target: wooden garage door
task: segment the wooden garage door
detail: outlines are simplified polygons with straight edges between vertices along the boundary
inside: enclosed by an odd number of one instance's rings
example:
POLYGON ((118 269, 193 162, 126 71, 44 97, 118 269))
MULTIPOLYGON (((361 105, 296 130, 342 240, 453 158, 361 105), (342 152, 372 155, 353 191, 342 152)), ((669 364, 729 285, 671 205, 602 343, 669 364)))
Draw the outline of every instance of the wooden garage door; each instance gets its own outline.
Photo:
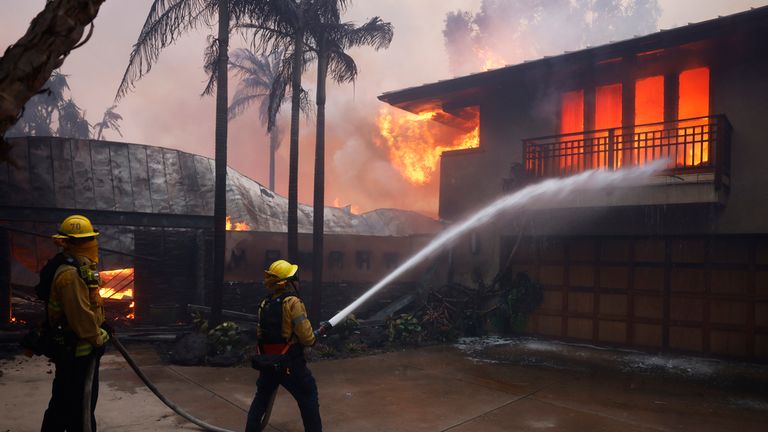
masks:
POLYGON ((501 259, 504 263, 512 253, 510 261, 514 271, 525 271, 544 286, 544 302, 529 321, 528 330, 531 334, 602 345, 628 346, 651 351, 673 351, 764 360, 768 360, 768 236, 715 236, 711 237, 611 237, 503 238, 501 259))

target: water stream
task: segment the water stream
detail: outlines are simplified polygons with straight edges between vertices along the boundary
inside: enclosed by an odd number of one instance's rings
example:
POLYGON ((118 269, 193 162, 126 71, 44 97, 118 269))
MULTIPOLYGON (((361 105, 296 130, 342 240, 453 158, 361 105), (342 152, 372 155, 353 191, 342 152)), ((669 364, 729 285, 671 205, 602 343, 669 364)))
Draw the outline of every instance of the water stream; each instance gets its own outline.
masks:
MULTIPOLYGON (((492 203, 459 223, 455 224, 440 234, 421 250, 407 260, 345 308, 332 317, 328 322, 334 327, 372 296, 404 273, 432 255, 446 245, 468 231, 488 223, 503 212, 507 212, 524 209, 528 204, 553 204, 579 190, 596 190, 613 187, 627 187, 640 185, 651 176, 665 168, 667 164, 667 160, 658 160, 642 166, 613 171, 597 170, 588 171, 569 177, 548 179, 526 187, 503 197, 492 203)), ((632 193, 628 189, 625 193, 632 193)))

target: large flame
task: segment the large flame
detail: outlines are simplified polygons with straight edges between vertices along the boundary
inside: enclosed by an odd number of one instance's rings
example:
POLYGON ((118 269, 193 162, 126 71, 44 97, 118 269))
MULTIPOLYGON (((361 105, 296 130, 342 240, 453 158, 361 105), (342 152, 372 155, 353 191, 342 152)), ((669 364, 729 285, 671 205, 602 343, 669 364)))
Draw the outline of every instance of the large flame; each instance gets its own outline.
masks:
POLYGON ((230 216, 226 216, 226 230, 229 231, 250 231, 251 229, 249 225, 247 223, 243 222, 235 222, 234 225, 231 221, 231 217, 230 216))
POLYGON ((412 183, 418 185, 429 183, 438 166, 441 154, 445 151, 479 147, 479 125, 468 133, 457 133, 451 128, 432 121, 439 112, 429 111, 418 114, 413 114, 385 107, 380 111, 377 123, 381 139, 377 140, 377 145, 385 146, 389 153, 389 159, 402 176, 412 183))

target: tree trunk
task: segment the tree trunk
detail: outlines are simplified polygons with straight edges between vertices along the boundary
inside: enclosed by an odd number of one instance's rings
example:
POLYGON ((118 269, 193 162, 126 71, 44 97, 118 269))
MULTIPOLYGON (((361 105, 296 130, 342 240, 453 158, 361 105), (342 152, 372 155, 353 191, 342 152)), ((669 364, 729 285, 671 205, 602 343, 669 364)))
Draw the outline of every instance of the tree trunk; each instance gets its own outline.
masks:
POLYGON ((269 157, 269 189, 274 192, 275 190, 275 160, 276 152, 279 146, 279 131, 276 125, 270 132, 269 157))
POLYGON ((6 230, 0 228, 0 326, 5 323, 9 322, 12 316, 12 306, 11 297, 12 293, 11 286, 11 261, 10 238, 10 233, 6 230))
MULTIPOLYGON (((38 92, 48 79, 53 71, 62 65, 65 58, 81 39, 85 29, 95 18, 104 0, 49 0, 43 11, 33 19, 25 35, 14 44, 7 48, 0 60, 0 138, 14 124, 27 101, 38 92)), ((0 139, 0 161, 6 160, 8 147, 4 140, 0 139)))
POLYGON ((312 261, 312 289, 310 319, 316 322, 320 320, 322 300, 322 278, 324 251, 324 199, 325 123, 326 84, 328 65, 328 55, 324 46, 324 41, 320 41, 319 45, 316 105, 317 103, 316 138, 313 211, 313 238, 312 261))
POLYGON ((298 259, 298 177, 299 145, 299 129, 301 94, 301 78, 303 66, 304 34, 300 16, 298 28, 294 37, 294 58, 292 82, 292 96, 290 142, 289 176, 288 195, 288 219, 287 223, 288 237, 288 258, 291 263, 295 263, 298 259))
POLYGON ((219 1, 218 44, 218 53, 219 51, 216 91, 215 153, 215 191, 214 214, 214 275, 210 323, 209 327, 213 328, 221 322, 221 316, 223 293, 226 229, 225 225, 226 221, 227 140, 228 102, 228 77, 227 73, 228 57, 229 22, 229 1, 219 1))

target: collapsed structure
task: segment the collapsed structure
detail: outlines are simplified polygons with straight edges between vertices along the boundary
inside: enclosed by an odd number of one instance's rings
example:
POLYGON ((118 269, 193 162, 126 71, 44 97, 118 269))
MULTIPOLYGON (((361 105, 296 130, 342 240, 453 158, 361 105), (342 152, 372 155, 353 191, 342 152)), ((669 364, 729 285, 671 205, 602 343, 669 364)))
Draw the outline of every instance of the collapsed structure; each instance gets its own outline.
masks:
MULTIPOLYGON (((50 237, 64 218, 73 213, 84 214, 101 230, 103 297, 122 301, 131 306, 130 317, 147 322, 171 323, 185 319, 184 306, 189 303, 206 304, 212 283, 212 239, 214 191, 214 160, 173 149, 125 143, 46 137, 9 138, 13 146, 11 156, 18 166, 3 165, 0 177, 0 248, 11 256, 0 259, 0 280, 8 279, 21 292, 37 283, 37 272, 56 251, 50 237)), ((347 301, 422 244, 442 227, 439 222, 413 212, 393 209, 381 209, 358 215, 345 208, 328 207, 325 212, 327 280, 330 300, 324 307, 333 313, 347 301)), ((263 292, 259 289, 265 265, 287 254, 285 241, 287 200, 229 167, 227 175, 227 206, 231 228, 227 240, 225 308, 253 312, 263 292)), ((299 223, 302 278, 310 281, 312 207, 299 205, 299 223)), ((8 282, 1 284, 4 320, 10 318, 10 292, 8 282)))
POLYGON ((439 217, 455 222, 504 194, 537 180, 571 175, 590 169, 615 170, 665 157, 668 170, 642 187, 583 192, 556 204, 538 207, 470 235, 452 254, 457 276, 480 272, 491 278, 501 267, 526 272, 544 286, 544 302, 530 318, 526 330, 530 334, 589 343, 768 360, 768 194, 768 153, 762 121, 768 117, 768 58, 764 53, 768 35, 768 6, 742 13, 552 57, 383 94, 380 100, 413 113, 432 112, 434 120, 462 126, 479 110, 480 146, 441 155, 439 217))

